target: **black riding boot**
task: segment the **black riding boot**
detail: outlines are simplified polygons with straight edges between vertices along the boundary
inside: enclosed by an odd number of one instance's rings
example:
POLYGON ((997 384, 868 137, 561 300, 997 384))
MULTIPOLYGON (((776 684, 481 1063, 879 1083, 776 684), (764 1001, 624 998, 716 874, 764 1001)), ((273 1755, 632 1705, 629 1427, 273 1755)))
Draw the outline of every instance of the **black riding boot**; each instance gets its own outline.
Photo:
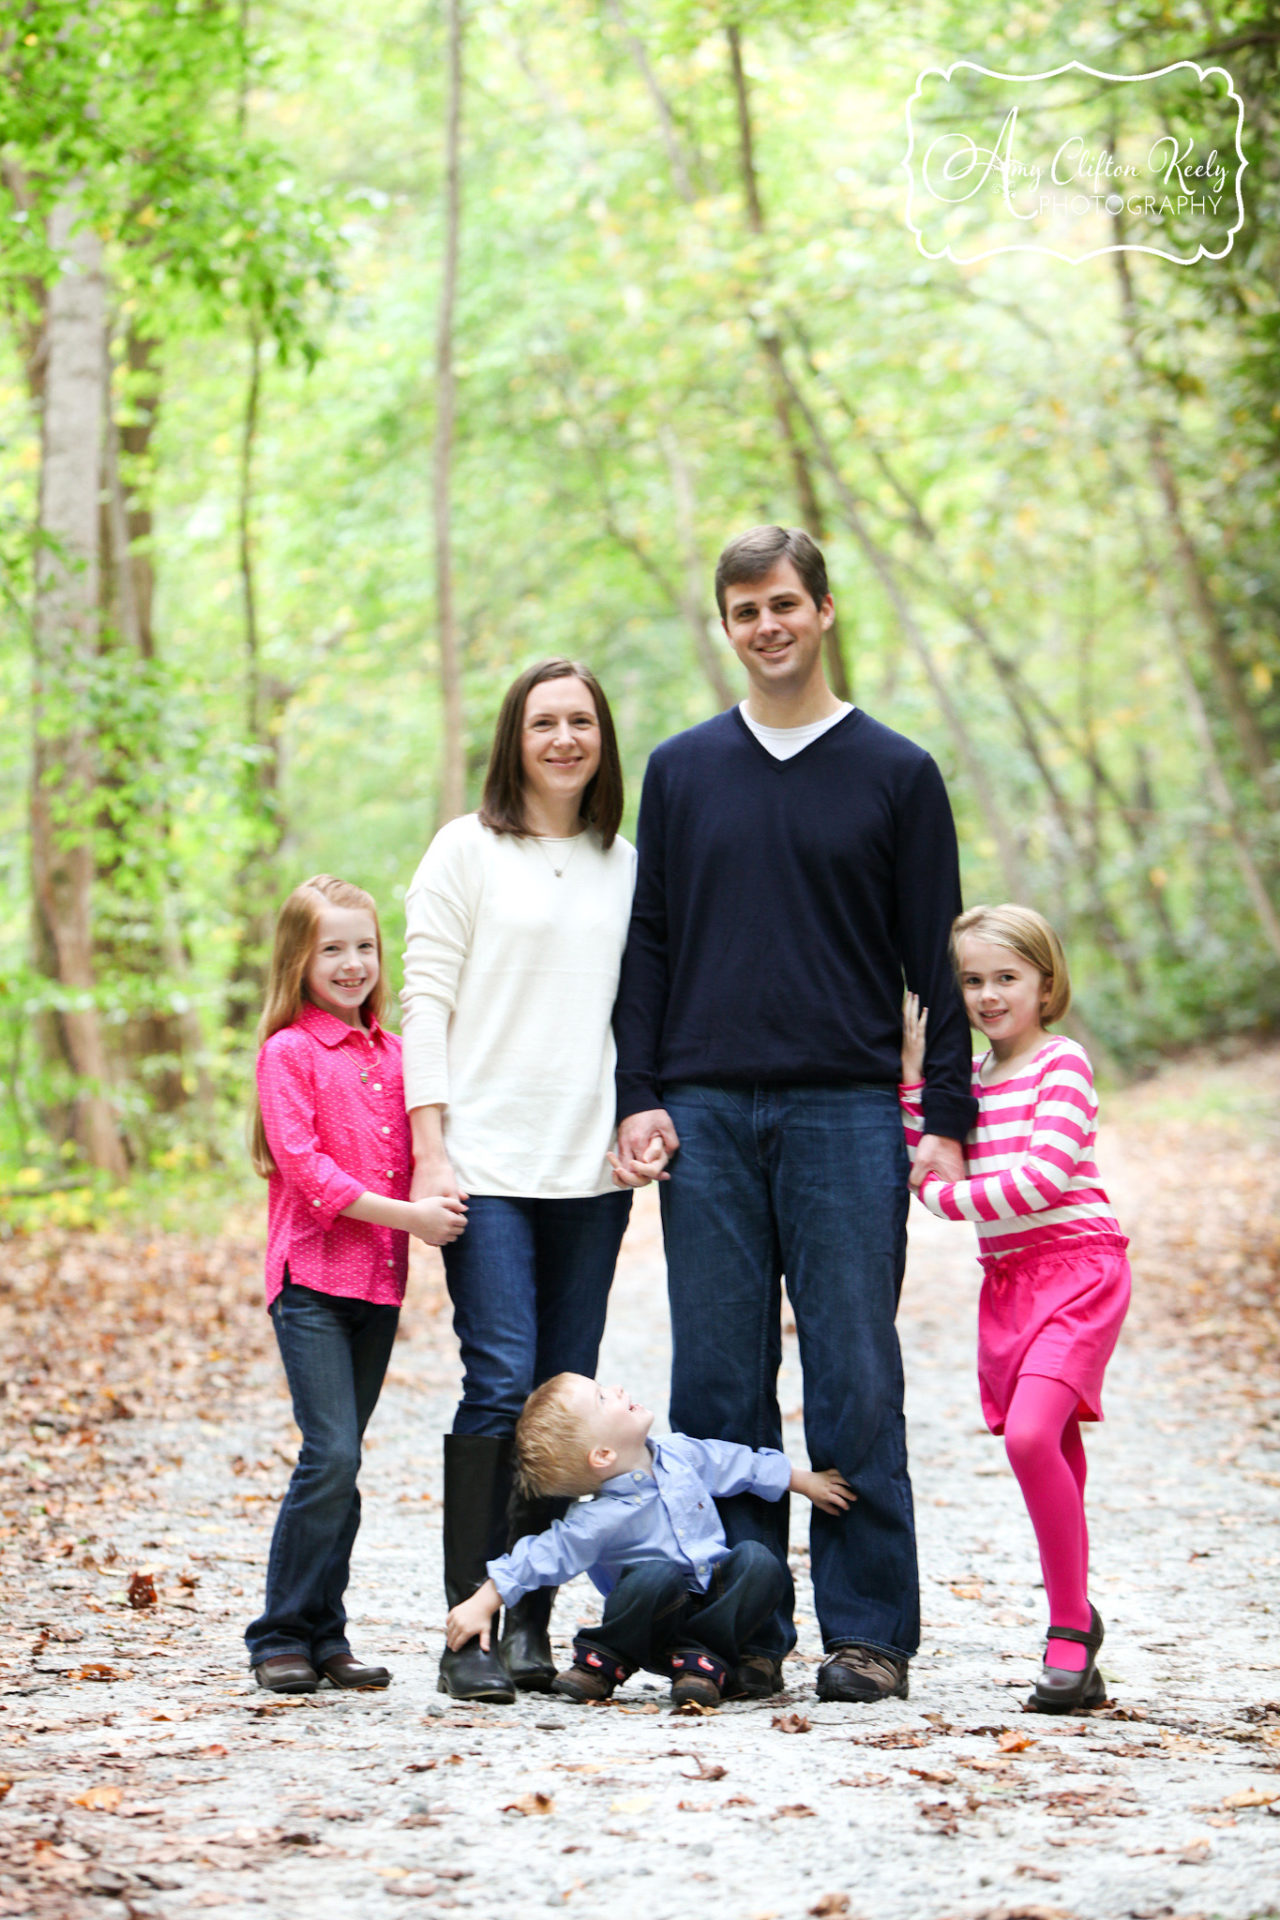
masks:
MULTIPOLYGON (((501 1659, 516 1687, 523 1691, 549 1692, 556 1675, 548 1629, 557 1588, 537 1588, 506 1610, 500 1648, 501 1659)), ((519 1538, 543 1531, 566 1512, 569 1502, 564 1499, 528 1499, 514 1492, 511 1504, 507 1546, 508 1552, 519 1538)))
MULTIPOLYGON (((511 1439, 450 1433, 444 1437, 444 1552, 446 1597, 450 1608, 470 1598, 487 1580, 486 1562, 503 1552, 510 1485, 511 1439)), ((456 1651, 444 1650, 439 1669, 438 1690, 458 1699, 509 1704, 515 1697, 511 1679, 496 1649, 484 1653, 477 1635, 456 1651)))

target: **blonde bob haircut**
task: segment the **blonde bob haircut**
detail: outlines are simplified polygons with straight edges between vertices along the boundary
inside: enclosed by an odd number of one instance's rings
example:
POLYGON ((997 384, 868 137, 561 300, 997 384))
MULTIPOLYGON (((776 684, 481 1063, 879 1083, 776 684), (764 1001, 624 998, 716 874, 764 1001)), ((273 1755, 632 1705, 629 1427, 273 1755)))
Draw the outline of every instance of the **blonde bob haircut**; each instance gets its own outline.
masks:
MULTIPOLYGON (((359 1008, 362 1021, 367 1027, 371 1020, 381 1020, 385 994, 381 930, 373 897, 361 888, 327 874, 319 874, 298 885, 283 903, 277 921, 263 1012, 258 1027, 257 1042, 259 1049, 277 1032, 293 1023, 310 1000, 305 981, 315 951, 319 916, 326 906, 367 911, 373 919, 377 944, 378 978, 359 1008)), ((255 1090, 250 1127, 251 1160, 256 1172, 267 1179, 276 1169, 266 1137, 259 1101, 255 1090)))
POLYGON ((588 1467, 586 1438, 581 1421, 564 1402, 565 1383, 573 1376, 563 1372, 542 1383, 527 1399, 516 1426, 514 1443, 515 1479, 525 1498, 576 1497, 596 1492, 600 1482, 588 1467))
POLYGON ((1041 1022, 1045 1028, 1060 1020, 1070 1006, 1071 988, 1068 967, 1061 941, 1050 923, 1034 909, 1006 902, 997 906, 979 905, 964 912, 953 923, 950 939, 950 954, 956 973, 960 974, 959 941, 968 933, 1007 948, 1040 972, 1046 990, 1041 1022))

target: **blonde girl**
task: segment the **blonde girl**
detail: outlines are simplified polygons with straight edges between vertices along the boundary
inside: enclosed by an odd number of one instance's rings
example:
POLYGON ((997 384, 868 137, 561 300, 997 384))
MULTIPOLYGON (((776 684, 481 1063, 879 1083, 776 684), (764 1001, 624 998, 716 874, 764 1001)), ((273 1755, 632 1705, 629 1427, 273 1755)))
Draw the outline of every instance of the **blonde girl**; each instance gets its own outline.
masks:
POLYGON ((379 1397, 403 1300, 410 1232, 437 1246, 453 1240, 466 1225, 464 1196, 409 1200, 413 1161, 404 1110, 400 1042, 380 1025, 384 994, 381 936, 373 899, 358 887, 322 873, 296 888, 280 909, 259 1042, 252 1154, 255 1169, 268 1180, 266 1295, 303 1444, 273 1532, 263 1611, 245 1631, 250 1663, 258 1685, 279 1693, 312 1692, 324 1677, 339 1687, 386 1687, 391 1677, 385 1666, 363 1664, 349 1651, 343 1598, 361 1511, 357 1480, 362 1435, 379 1397))
MULTIPOLYGON (((950 948, 971 1024, 990 1043, 972 1067, 980 1115, 965 1145, 970 1177, 950 1183, 927 1171, 918 1182, 919 1197, 939 1217, 976 1223, 984 1275, 979 1304, 979 1375, 983 1412, 992 1431, 1002 1435, 1036 1535, 1050 1613, 1045 1655, 1030 1704, 1042 1712, 1069 1712, 1100 1704, 1106 1694, 1096 1662, 1104 1625, 1088 1597, 1088 1539, 1084 1505, 1086 1466, 1080 1423, 1102 1420, 1102 1379, 1127 1309, 1131 1288, 1126 1246, 1093 1162, 1097 1104, 1089 1059, 1078 1043, 1048 1030, 1067 1010, 1071 994, 1066 960, 1055 930, 1033 909, 1007 904, 972 908, 954 921, 950 948)), ((920 1077, 927 1012, 908 995, 904 1016, 902 1108, 910 1152, 923 1131, 920 1077)))

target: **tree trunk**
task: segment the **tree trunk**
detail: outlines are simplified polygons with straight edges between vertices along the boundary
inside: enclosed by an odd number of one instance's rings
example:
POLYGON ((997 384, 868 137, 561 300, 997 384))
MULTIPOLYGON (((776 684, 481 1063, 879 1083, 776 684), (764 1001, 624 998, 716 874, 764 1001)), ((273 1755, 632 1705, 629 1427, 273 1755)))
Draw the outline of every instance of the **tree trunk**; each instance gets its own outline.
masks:
POLYGON ((34 657, 31 852, 35 941, 39 965, 77 1002, 48 1015, 48 1044, 78 1079, 70 1125, 86 1160, 123 1180, 127 1167, 115 1113, 108 1097, 107 1059, 96 1005, 92 934, 93 826, 96 813, 96 765, 88 711, 98 636, 98 524, 105 380, 106 306, 101 244, 91 226, 76 223, 79 205, 71 195, 54 207, 48 237, 64 268, 49 290, 45 334, 39 522, 42 542, 37 559, 33 629, 34 657))
POLYGON ((254 469, 262 390, 261 334, 255 318, 249 328, 250 359, 241 429, 238 495, 238 548, 245 651, 245 724, 250 751, 244 774, 243 809, 249 835, 233 888, 237 904, 238 942, 226 990, 227 1023, 240 1030, 253 1024, 260 1010, 280 888, 278 861, 286 830, 282 799, 284 719, 292 689, 263 671, 260 648, 254 518, 254 469))
MULTIPOLYGON (((769 368, 776 420, 790 460, 794 487, 806 530, 820 546, 828 534, 807 451, 795 425, 790 386, 777 333, 770 325, 757 325, 757 335, 769 368)), ((742 58, 740 29, 733 22, 726 27, 739 135, 739 159, 750 232, 763 239, 766 227, 757 174, 748 88, 742 58)), ((852 688, 837 620, 824 634, 824 657, 829 685, 840 700, 851 700, 852 688)))
MULTIPOLYGON (((1261 803, 1271 813, 1280 812, 1280 771, 1247 696, 1232 651, 1230 636, 1220 613, 1184 513, 1178 480, 1168 455, 1163 428, 1154 416, 1148 417, 1145 429, 1150 465, 1164 504, 1168 530, 1188 596, 1204 635, 1214 679, 1243 762, 1256 783, 1261 803)), ((1137 375, 1147 377, 1139 341, 1137 299, 1125 251, 1120 247, 1113 253, 1130 358, 1137 375)))
POLYGON ((451 487, 455 408, 453 341, 460 225, 460 138, 462 75, 462 33, 461 0, 447 0, 448 60, 445 178, 445 246, 437 325, 436 376, 436 415, 433 452, 433 492, 439 677, 441 690, 443 730, 437 824, 442 825, 462 812, 465 804, 465 742, 460 657, 453 601, 451 538, 451 487))
POLYGON ((721 711, 733 706, 736 700, 708 626, 708 604, 706 598, 706 573, 696 540, 696 515, 692 479, 681 445, 669 423, 659 429, 659 438, 668 466, 676 508, 676 528, 682 566, 682 581, 678 591, 680 609, 690 633, 697 658, 721 711))

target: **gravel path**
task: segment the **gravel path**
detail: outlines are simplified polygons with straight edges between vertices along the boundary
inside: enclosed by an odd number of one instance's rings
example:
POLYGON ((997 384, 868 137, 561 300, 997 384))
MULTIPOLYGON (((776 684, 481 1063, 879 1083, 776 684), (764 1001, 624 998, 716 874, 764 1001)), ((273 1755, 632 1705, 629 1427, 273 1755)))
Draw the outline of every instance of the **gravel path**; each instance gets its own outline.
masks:
MULTIPOLYGON (((811 1690, 820 1650, 804 1575, 803 1503, 794 1503, 802 1625, 784 1698, 674 1719, 657 1684, 637 1676, 609 1707, 576 1711, 543 1696, 494 1710, 460 1708, 434 1692, 441 1630, 438 1463, 457 1373, 437 1266, 424 1257, 365 1463, 365 1514, 351 1592, 355 1650, 389 1658, 396 1680, 388 1694, 270 1701, 248 1683, 238 1634, 255 1600, 292 1434, 265 1325, 249 1393, 231 1420, 183 1406, 118 1425, 100 1526, 118 1557, 49 1571, 47 1592, 10 1597, 41 1623, 26 1666, 4 1688, 4 1772, 13 1782, 0 1814, 0 1913, 106 1920, 196 1913, 336 1920, 469 1908, 484 1916, 548 1909, 651 1920, 787 1920, 807 1914, 886 1920, 1133 1920, 1280 1915, 1280 1676, 1272 1610, 1280 1557, 1280 1384, 1209 1376, 1136 1311, 1109 1380, 1109 1423, 1090 1440, 1095 1596, 1109 1626, 1103 1665, 1115 1705, 1063 1723, 1020 1712, 1039 1651, 1043 1607, 1031 1534, 1001 1448, 982 1428, 972 1367, 975 1273, 969 1236, 914 1211, 903 1324, 926 1624, 909 1700, 868 1709, 819 1704, 811 1690), (160 1604, 134 1612, 123 1588, 131 1572, 151 1572, 160 1604)), ((638 1208, 620 1266, 602 1370, 663 1407, 667 1358, 660 1240, 652 1198, 638 1208)), ((583 1581, 561 1596, 553 1626, 563 1645, 594 1598, 583 1581)), ((795 1341, 789 1338, 782 1398, 796 1451, 802 1446, 795 1341)), ((1122 1200, 1126 1173, 1113 1146, 1109 1172, 1122 1200)))

